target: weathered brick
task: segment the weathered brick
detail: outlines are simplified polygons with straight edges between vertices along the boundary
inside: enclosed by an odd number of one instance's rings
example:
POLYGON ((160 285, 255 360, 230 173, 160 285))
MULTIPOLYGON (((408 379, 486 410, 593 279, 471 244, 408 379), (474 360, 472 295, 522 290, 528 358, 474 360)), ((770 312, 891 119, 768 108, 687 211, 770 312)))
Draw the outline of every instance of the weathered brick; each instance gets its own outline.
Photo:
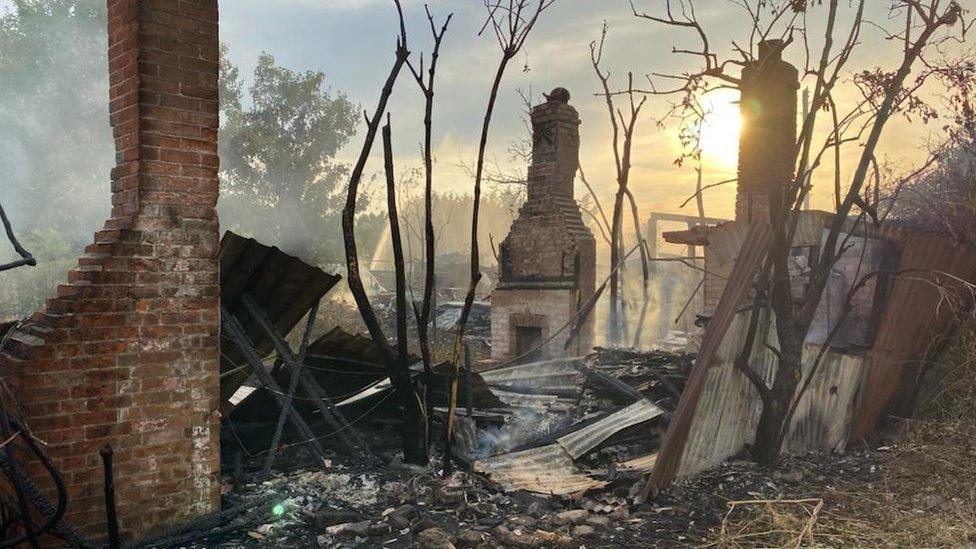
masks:
MULTIPOLYGON (((516 333, 519 327, 541 329, 543 341, 554 335, 540 355, 554 357, 566 355, 564 345, 568 331, 562 329, 575 315, 580 305, 586 303, 595 291, 595 239, 583 222, 580 208, 573 198, 575 177, 579 163, 579 119, 575 109, 565 101, 553 99, 532 109, 532 123, 534 136, 533 162, 529 169, 528 198, 500 248, 500 283, 492 295, 492 360, 508 360, 516 357, 518 344, 516 333)), ((588 322, 582 329, 571 352, 589 348, 592 342, 592 323, 588 322)))
MULTIPOLYGON (((219 380, 218 226, 215 208, 218 189, 216 156, 218 43, 216 0, 108 0, 109 33, 109 110, 118 164, 112 171, 112 215, 53 299, 20 330, 28 334, 45 329, 43 340, 16 348, 24 357, 0 354, 0 365, 17 373, 12 380, 34 434, 49 443, 50 456, 65 475, 70 497, 67 521, 96 540, 105 534, 98 448, 110 442, 115 449, 117 496, 124 536, 131 539, 211 511, 219 507, 218 430, 214 424, 219 380)), ((36 466, 27 472, 43 474, 36 466)))

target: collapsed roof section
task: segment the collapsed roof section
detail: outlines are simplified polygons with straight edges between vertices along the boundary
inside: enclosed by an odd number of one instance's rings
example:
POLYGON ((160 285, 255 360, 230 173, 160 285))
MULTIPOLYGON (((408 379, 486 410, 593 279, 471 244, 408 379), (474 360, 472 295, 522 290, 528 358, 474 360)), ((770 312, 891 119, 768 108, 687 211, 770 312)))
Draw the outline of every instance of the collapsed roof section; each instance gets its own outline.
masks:
MULTIPOLYGON (((243 329, 261 359, 267 358, 274 349, 274 343, 258 323, 245 312, 242 296, 250 294, 282 334, 287 335, 310 310, 314 304, 339 283, 341 277, 311 266, 294 256, 288 255, 276 247, 270 247, 228 231, 221 240, 220 255, 221 301, 223 308, 241 320, 243 329)), ((251 375, 240 349, 226 337, 221 338, 221 402, 225 410, 229 409, 229 399, 251 375)))

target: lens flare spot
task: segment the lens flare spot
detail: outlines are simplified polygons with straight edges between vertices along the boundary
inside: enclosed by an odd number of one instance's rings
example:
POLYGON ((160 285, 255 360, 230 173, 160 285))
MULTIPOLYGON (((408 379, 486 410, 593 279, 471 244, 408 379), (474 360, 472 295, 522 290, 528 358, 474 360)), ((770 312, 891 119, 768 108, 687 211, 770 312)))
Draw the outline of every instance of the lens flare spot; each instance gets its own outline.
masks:
POLYGON ((738 96, 733 90, 723 90, 710 93, 703 98, 702 102, 705 112, 701 130, 701 140, 700 144, 704 162, 708 164, 718 164, 717 168, 733 169, 737 165, 739 138, 743 122, 738 102, 738 96))

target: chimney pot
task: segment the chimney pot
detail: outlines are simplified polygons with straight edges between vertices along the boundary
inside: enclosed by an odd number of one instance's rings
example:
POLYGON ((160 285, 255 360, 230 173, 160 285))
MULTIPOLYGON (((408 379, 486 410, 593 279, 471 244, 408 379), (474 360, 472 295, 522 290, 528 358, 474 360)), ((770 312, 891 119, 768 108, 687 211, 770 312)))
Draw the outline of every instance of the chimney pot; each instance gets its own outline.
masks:
POLYGON ((759 43, 759 61, 762 62, 769 60, 773 60, 778 61, 782 59, 782 52, 785 46, 784 40, 778 39, 767 39, 769 40, 764 40, 759 43))

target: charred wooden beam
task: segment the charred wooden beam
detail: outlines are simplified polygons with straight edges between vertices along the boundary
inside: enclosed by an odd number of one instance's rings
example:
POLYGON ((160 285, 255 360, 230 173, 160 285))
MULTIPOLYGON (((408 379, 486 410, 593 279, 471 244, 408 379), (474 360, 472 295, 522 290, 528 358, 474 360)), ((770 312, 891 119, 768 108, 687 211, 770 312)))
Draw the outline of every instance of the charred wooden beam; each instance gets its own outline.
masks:
POLYGON ((272 341, 279 356, 287 367, 290 375, 298 378, 304 392, 308 394, 328 424, 332 427, 342 443, 352 453, 357 453, 357 446, 364 454, 372 454, 365 440, 354 430, 314 378, 301 366, 301 362, 292 351, 287 343, 263 310, 251 295, 243 294, 242 300, 247 310, 272 341))
MULTIPOLYGON (((278 420, 261 475, 262 479, 267 478, 278 454, 277 448, 280 441, 285 423, 288 417, 300 377, 299 375, 292 375, 289 381, 288 392, 285 399, 287 405, 281 409, 278 420)), ((316 301, 308 315, 306 326, 299 354, 299 363, 297 367, 299 371, 303 370, 308 347, 312 331, 319 307, 320 301, 316 301)))
POLYGON ((627 399, 638 401, 646 398, 641 392, 628 384, 620 380, 591 368, 580 362, 575 364, 578 371, 584 374, 589 381, 599 384, 605 387, 627 399))
POLYGON ((252 345, 239 321, 228 311, 222 305, 221 310, 222 323, 225 334, 235 343, 258 380, 265 387, 282 409, 288 408, 289 418, 300 434, 311 444, 313 453, 321 460, 326 460, 324 451, 314 433, 295 408, 293 404, 287 403, 284 397, 284 393, 268 372, 252 345))

